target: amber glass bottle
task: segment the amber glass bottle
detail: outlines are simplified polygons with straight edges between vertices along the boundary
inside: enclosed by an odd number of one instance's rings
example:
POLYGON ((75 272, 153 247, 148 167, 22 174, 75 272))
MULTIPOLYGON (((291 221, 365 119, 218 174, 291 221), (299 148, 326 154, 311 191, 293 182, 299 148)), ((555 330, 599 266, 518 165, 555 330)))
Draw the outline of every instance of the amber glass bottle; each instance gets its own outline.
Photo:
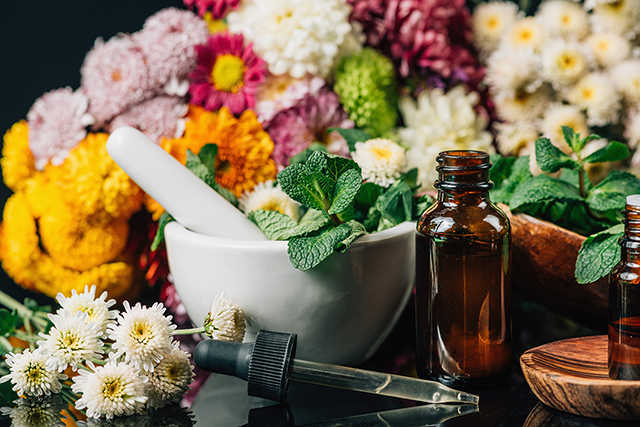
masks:
POLYGON ((612 271, 609 277, 609 315, 608 338, 608 362, 610 378, 624 380, 640 380, 640 195, 628 196, 625 213, 625 232, 623 237, 620 241, 622 248, 622 259, 612 271))
POLYGON ((448 385, 463 388, 480 388, 502 383, 510 376, 512 352, 511 335, 511 230, 509 221, 504 212, 491 203, 488 192, 494 186, 489 180, 490 161, 487 153, 476 151, 444 151, 437 156, 439 177, 435 184, 438 191, 438 201, 422 215, 417 228, 416 241, 416 368, 420 378, 436 380, 448 385))

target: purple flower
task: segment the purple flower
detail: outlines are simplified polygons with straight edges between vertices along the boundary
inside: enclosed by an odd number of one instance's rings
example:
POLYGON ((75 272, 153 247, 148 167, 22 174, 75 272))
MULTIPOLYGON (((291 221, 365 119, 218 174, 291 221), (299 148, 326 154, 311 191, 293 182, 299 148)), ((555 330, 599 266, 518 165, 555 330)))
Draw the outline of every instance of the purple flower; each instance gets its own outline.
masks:
POLYGON ((157 85, 164 85, 172 79, 183 80, 187 78, 188 73, 194 69, 197 63, 197 57, 195 46, 207 43, 208 31, 206 22, 190 11, 170 7, 164 9, 149 17, 146 21, 141 31, 134 36, 145 56, 149 70, 150 77, 157 85))
POLYGON ((77 145, 87 134, 85 127, 93 123, 93 117, 87 113, 88 105, 88 99, 79 91, 73 91, 69 86, 48 92, 34 102, 27 115, 27 119, 29 127, 29 146, 34 158, 36 168, 41 171, 50 160, 55 165, 61 165, 71 149, 77 145))
POLYGON ((86 56, 81 69, 81 82, 82 90, 89 100, 89 111, 95 118, 99 127, 131 106, 137 104, 153 95, 154 91, 157 87, 149 77, 145 57, 138 45, 131 36, 125 35, 112 38, 105 43, 99 38, 92 49, 86 56))
POLYGON ((349 152, 344 139, 336 132, 327 132, 328 128, 334 127, 345 128, 353 128, 353 122, 348 120, 348 116, 340 104, 338 97, 329 87, 325 86, 316 93, 309 93, 293 107, 280 111, 271 121, 266 129, 274 142, 274 149, 272 156, 280 168, 288 165, 291 157, 307 148, 312 142, 320 142, 326 144, 328 151, 332 153, 347 156, 349 152))
POLYGON ((184 117, 188 111, 188 107, 181 98, 169 96, 157 96, 134 106, 112 120, 106 128, 107 132, 112 132, 116 129, 122 126, 130 126, 138 129, 158 144, 162 138, 175 138, 181 136, 184 130, 184 117))

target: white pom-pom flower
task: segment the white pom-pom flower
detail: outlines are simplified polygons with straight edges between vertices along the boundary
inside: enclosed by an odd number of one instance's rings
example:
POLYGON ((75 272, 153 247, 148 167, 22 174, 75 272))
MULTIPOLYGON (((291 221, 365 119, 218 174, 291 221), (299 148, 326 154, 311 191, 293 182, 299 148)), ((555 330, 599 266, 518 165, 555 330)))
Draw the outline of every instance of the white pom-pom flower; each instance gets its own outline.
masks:
POLYGON ((19 395, 35 396, 46 395, 53 393, 58 393, 62 388, 60 380, 68 379, 66 375, 58 373, 47 368, 46 364, 47 360, 47 356, 39 353, 32 353, 28 348, 24 352, 16 354, 10 352, 6 357, 6 364, 10 369, 10 373, 0 378, 0 384, 9 381, 14 385, 12 389, 19 395))
POLYGON ((365 142, 356 142, 355 146, 355 150, 352 154, 352 159, 358 163, 362 170, 362 176, 365 181, 372 182, 383 187, 387 187, 394 183, 406 167, 406 159, 405 150, 393 141, 386 139, 379 138, 369 140, 365 142))
POLYGON ((558 38, 550 41, 546 44, 542 50, 542 63, 543 75, 547 81, 549 81, 556 90, 561 90, 574 83, 590 70, 592 63, 592 58, 589 49, 583 44, 572 41, 568 41, 558 38))
POLYGON ((297 222, 300 218, 300 204, 291 199, 281 188, 279 185, 274 185, 273 181, 269 180, 265 182, 257 184, 251 192, 245 192, 239 200, 239 208, 246 214, 256 210, 267 210, 279 212, 288 216, 297 222))
POLYGON ((550 87, 546 84, 544 84, 533 93, 526 92, 525 90, 517 90, 513 98, 507 94, 503 95, 499 93, 494 93, 494 99, 497 113, 499 117, 507 121, 513 122, 518 120, 525 121, 531 121, 540 117, 551 102, 551 92, 550 87))
POLYGON ((615 1, 599 1, 594 5, 591 17, 593 27, 599 32, 613 32, 632 39, 640 32, 640 1, 636 0, 617 0, 615 1))
POLYGON ((626 102, 631 105, 640 103, 640 59, 634 59, 622 62, 611 69, 611 76, 618 90, 623 96, 626 102))
POLYGON ((172 316, 164 316, 165 308, 162 303, 155 303, 149 308, 138 303, 134 307, 130 306, 129 302, 125 300, 124 305, 126 311, 120 313, 117 319, 118 324, 109 326, 108 335, 114 342, 112 346, 116 357, 124 356, 125 361, 138 369, 152 372, 155 365, 159 363, 163 356, 171 351, 173 343, 172 332, 177 326, 171 323, 172 316))
POLYGON ((523 90, 529 93, 535 92, 542 84, 540 57, 530 48, 523 48, 515 50, 503 47, 494 52, 487 60, 486 82, 488 83, 493 93, 513 99, 518 90, 523 90))
POLYGON ((548 33, 540 22, 533 17, 527 17, 518 20, 506 31, 502 41, 506 46, 512 49, 529 48, 533 49, 535 51, 539 51, 548 37, 548 33))
POLYGON ((592 126, 604 126, 609 124, 618 122, 621 105, 619 95, 612 80, 606 74, 600 73, 590 73, 581 79, 567 94, 567 100, 571 103, 575 104, 587 113, 587 125, 592 126))
POLYGON ((194 377, 193 368, 189 360, 189 355, 185 352, 179 349, 177 344, 170 353, 164 356, 153 372, 147 374, 148 380, 146 394, 148 398, 147 407, 156 409, 172 403, 177 403, 189 389, 194 377))
POLYGON ((627 38, 614 33, 595 33, 587 36, 586 43, 590 49, 595 59, 600 66, 605 68, 613 66, 623 61, 629 57, 631 50, 631 45, 627 38))
POLYGON ((502 123, 496 123, 498 149, 502 155, 513 155, 518 156, 521 150, 525 148, 529 144, 537 139, 539 135, 535 125, 530 122, 520 122, 502 123))
POLYGON ((220 293, 215 297, 210 311, 205 318, 204 323, 204 329, 206 334, 213 339, 236 342, 242 342, 246 331, 246 322, 244 314, 241 308, 236 304, 231 301, 224 298, 224 293, 220 293))
POLYGON ((562 126, 566 126, 570 127, 577 133, 581 134, 583 137, 589 134, 589 130, 586 123, 586 119, 577 106, 571 105, 553 104, 547 110, 540 123, 540 130, 544 137, 548 137, 553 144, 567 154, 572 153, 571 148, 566 144, 562 130, 562 126))
POLYGON ((71 297, 65 297, 62 293, 58 293, 56 299, 62 308, 58 312, 59 315, 62 309, 68 311, 71 315, 75 315, 79 311, 87 314, 87 321, 95 323, 100 329, 104 338, 106 338, 106 331, 109 324, 113 324, 118 312, 117 310, 108 310, 116 303, 115 299, 107 300, 107 291, 103 292, 99 298, 95 299, 96 287, 95 285, 90 288, 86 285, 83 294, 78 294, 74 288, 71 297))
POLYGON ((571 38, 581 40, 590 33, 589 18, 583 7, 573 1, 561 0, 551 0, 542 2, 536 14, 536 17, 552 36, 558 36, 567 39, 571 38))
POLYGON ((472 25, 474 42, 479 49, 485 52, 490 52, 497 48, 502 37, 505 32, 516 20, 518 13, 518 7, 514 2, 495 1, 494 2, 482 3, 475 8, 472 18, 472 25))

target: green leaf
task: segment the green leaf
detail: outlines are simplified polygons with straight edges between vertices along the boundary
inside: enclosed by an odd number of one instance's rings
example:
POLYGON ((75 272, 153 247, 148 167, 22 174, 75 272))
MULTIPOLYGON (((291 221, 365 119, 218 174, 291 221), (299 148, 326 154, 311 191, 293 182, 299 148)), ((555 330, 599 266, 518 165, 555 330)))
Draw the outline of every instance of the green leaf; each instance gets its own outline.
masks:
POLYGON ((0 336, 7 337, 7 338, 13 334, 17 328, 21 319, 17 312, 13 312, 3 308, 0 311, 0 336))
POLYGON ((309 147, 297 154, 290 158, 289 163, 290 165, 302 163, 306 163, 311 155, 314 151, 318 151, 327 152, 326 145, 319 143, 312 143, 309 147))
POLYGON ((158 221, 158 228, 155 236, 150 248, 151 251, 156 251, 164 239, 164 229, 166 225, 171 222, 176 220, 166 211, 162 213, 162 214, 158 221))
POLYGON ((584 241, 580 249, 576 263, 575 274, 578 283, 584 284, 594 282, 607 275, 621 259, 621 248, 618 242, 624 231, 624 225, 620 224, 613 227, 590 236, 584 241))
POLYGON ((375 205, 376 209, 380 211, 382 218, 386 219, 395 225, 399 224, 405 221, 410 221, 413 213, 413 198, 411 190, 406 182, 398 180, 394 183, 385 193, 378 197, 375 205))
POLYGON ((419 187, 418 178, 418 168, 414 168, 402 174, 401 175, 401 179, 403 179, 411 189, 413 191, 414 191, 419 187))
POLYGON ((533 204, 542 202, 574 200, 582 200, 578 189, 571 185, 561 180, 541 174, 522 183, 517 187, 512 196, 510 202, 511 209, 515 210, 528 204, 533 204))
POLYGON ((363 223, 363 224, 368 232, 372 232, 377 230, 381 217, 382 216, 379 210, 373 205, 369 210, 363 223))
POLYGON ((494 188, 499 188, 502 184, 511 174, 513 165, 517 157, 504 157, 497 153, 495 153, 490 155, 490 160, 492 164, 490 171, 490 179, 494 184, 494 188))
MULTIPOLYGON (((16 392, 12 390, 13 384, 10 382, 5 382, 0 384, 0 407, 13 407, 16 405, 12 402, 19 398, 16 392)), ((4 363, 4 361, 0 361, 0 363, 4 363)), ((24 423, 28 426, 29 424, 24 423)), ((2 345, 0 343, 0 348, 2 345)))
POLYGON ((360 177, 360 181, 362 181, 361 169, 359 165, 353 160, 342 157, 325 154, 326 158, 326 171, 329 178, 335 182, 337 182, 341 175, 345 173, 350 170, 356 170, 360 177))
POLYGON ((535 143, 535 151, 537 163, 541 170, 548 173, 552 173, 556 172, 562 168, 578 169, 580 166, 578 163, 555 146, 551 142, 548 138, 539 138, 535 143))
POLYGON ((587 197, 587 202, 590 208, 598 211, 617 210, 623 210, 626 204, 626 196, 640 193, 640 180, 634 175, 630 173, 618 170, 612 170, 608 176, 597 185, 591 189, 587 197))
POLYGON ((362 175, 357 171, 353 169, 350 169, 340 175, 336 183, 332 199, 332 204, 328 212, 330 214, 335 214, 343 212, 350 206, 352 205, 355 198, 362 183, 362 175))
POLYGON ((419 219, 426 210, 435 202, 434 198, 424 193, 417 201, 415 205, 415 209, 413 215, 413 219, 419 219))
POLYGON ((372 182, 364 182, 360 187, 356 196, 355 201, 357 207, 361 209, 367 210, 376 203, 377 198, 381 195, 384 190, 385 189, 381 186, 372 182))
POLYGON ((355 151, 355 146, 356 142, 365 142, 371 138, 371 136, 365 132, 361 130, 357 129, 333 128, 328 128, 327 132, 337 131, 346 141, 350 152, 355 151))
MULTIPOLYGON (((561 126, 562 131, 565 141, 572 150, 577 153, 581 151, 583 147, 580 147, 580 134, 576 134, 572 127, 566 126, 561 126)), ((537 152, 536 155, 537 157, 537 152)))
POLYGON ((313 221, 308 221, 301 224, 298 224, 288 216, 277 211, 254 210, 248 214, 248 218, 252 221, 264 232, 268 239, 273 240, 287 240, 292 237, 304 235, 318 230, 324 226, 328 221, 324 216, 320 219, 313 221))
POLYGON ((511 197, 518 186, 532 177, 529 164, 530 160, 529 156, 523 156, 515 159, 512 163, 511 169, 508 178, 504 178, 500 184, 495 186, 490 194, 491 200, 495 203, 502 203, 510 205, 511 197))
POLYGON ((218 152, 218 145, 210 143, 204 145, 200 150, 198 154, 199 159, 200 159, 202 164, 207 168, 209 172, 215 176, 215 163, 218 152))
MULTIPOLYGON (((330 201, 329 195, 333 194, 334 184, 325 176, 319 172, 309 172, 308 165, 312 160, 314 155, 319 152, 314 152, 310 161, 305 164, 292 165, 284 169, 277 174, 277 179, 281 187, 289 197, 309 208, 319 210, 328 210, 330 201)), ((316 159, 315 166, 318 164, 316 159)))
POLYGON ((379 232, 395 227, 398 224, 393 224, 395 223, 386 218, 381 218, 380 223, 379 221, 378 227, 376 231, 379 232))
POLYGON ((193 173, 201 180, 211 187, 214 188, 216 184, 215 179, 215 175, 211 173, 205 164, 201 161, 200 157, 196 156, 191 150, 187 150, 186 154, 187 156, 186 167, 193 173))
POLYGON ((345 223, 355 219, 356 210, 354 205, 350 204, 345 210, 337 214, 337 216, 340 221, 340 222, 345 223))
POLYGON ((289 241, 288 248, 289 258, 295 268, 304 271, 308 270, 316 266, 334 252, 338 244, 348 237, 351 231, 351 227, 346 224, 340 224, 339 226, 323 230, 319 234, 305 237, 294 237, 289 241))
POLYGON ((353 220, 346 223, 350 228, 350 232, 348 236, 337 244, 336 250, 341 253, 344 253, 358 237, 367 234, 367 232, 364 225, 356 221, 353 220))
MULTIPOLYGON (((576 170, 570 169, 562 169, 559 178, 560 180, 564 181, 577 188, 579 188, 579 172, 576 170)), ((586 191, 588 191, 594 186, 589 179, 587 174, 585 172, 584 176, 583 181, 586 191)))
POLYGON ((313 151, 310 155, 307 161, 304 165, 307 171, 312 172, 322 172, 327 166, 328 154, 320 151, 313 151))
POLYGON ((620 161, 626 159, 630 154, 628 147, 624 144, 617 141, 611 141, 604 147, 594 152, 582 160, 585 162, 591 163, 608 162, 620 161))
POLYGON ((312 209, 308 209, 299 221, 298 224, 302 224, 306 222, 313 222, 322 219, 329 220, 328 216, 325 211, 318 210, 312 209))
POLYGON ((601 139, 603 138, 596 134, 593 134, 579 141, 577 148, 578 148, 580 152, 587 144, 590 141, 596 139, 601 139))

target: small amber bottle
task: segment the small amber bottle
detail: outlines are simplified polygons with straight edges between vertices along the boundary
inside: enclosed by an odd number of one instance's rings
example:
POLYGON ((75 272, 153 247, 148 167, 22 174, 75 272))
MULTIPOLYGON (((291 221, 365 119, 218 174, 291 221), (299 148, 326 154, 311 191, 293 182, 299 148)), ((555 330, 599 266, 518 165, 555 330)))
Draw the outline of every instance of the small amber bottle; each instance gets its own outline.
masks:
POLYGON ((417 228, 416 241, 416 368, 420 378, 436 380, 444 384, 461 388, 481 388, 505 382, 510 375, 512 355, 511 326, 511 230, 509 221, 503 211, 490 202, 489 193, 494 184, 489 179, 490 162, 488 153, 462 150, 441 152, 437 158, 439 177, 434 186, 438 189, 438 201, 422 215, 417 228))
POLYGON ((608 337, 608 357, 609 377, 613 379, 626 380, 640 380, 640 194, 627 197, 625 213, 625 233, 620 242, 622 249, 622 259, 612 271, 609 277, 609 314, 608 337))

